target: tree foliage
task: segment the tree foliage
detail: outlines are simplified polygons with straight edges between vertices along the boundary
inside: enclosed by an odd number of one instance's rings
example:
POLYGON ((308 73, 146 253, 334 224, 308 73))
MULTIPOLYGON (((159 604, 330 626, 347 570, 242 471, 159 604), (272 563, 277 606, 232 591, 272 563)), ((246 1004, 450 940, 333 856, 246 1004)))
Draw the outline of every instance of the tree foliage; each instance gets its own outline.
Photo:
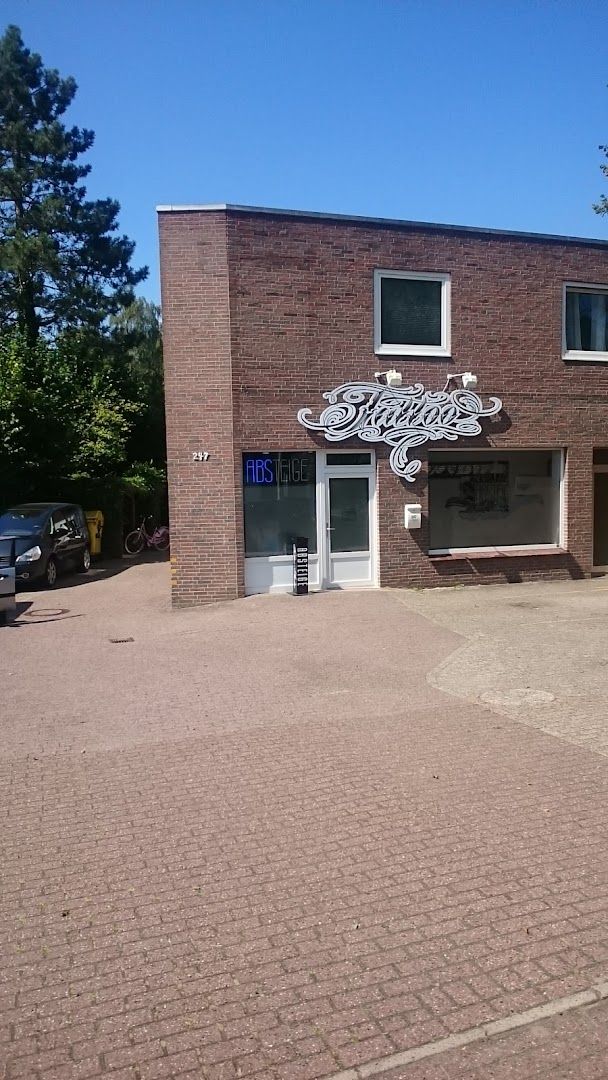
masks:
POLYGON ((137 405, 121 396, 108 372, 101 370, 94 353, 75 347, 75 342, 38 340, 32 347, 19 330, 0 337, 0 477, 6 484, 11 474, 22 475, 28 487, 35 477, 39 483, 52 483, 59 478, 82 476, 96 477, 119 471, 127 463, 126 447, 137 405))
POLYGON ((82 158, 93 145, 94 132, 64 122, 77 89, 74 80, 44 66, 41 57, 25 47, 19 29, 11 25, 0 39, 0 504, 20 492, 40 491, 40 497, 61 497, 60 485, 65 480, 128 476, 134 492, 159 483, 165 455, 164 414, 160 312, 155 305, 134 295, 134 287, 146 277, 147 269, 132 268, 133 243, 117 231, 118 203, 112 199, 88 200, 84 182, 91 168, 82 158))
POLYGON ((109 321, 113 356, 113 369, 126 397, 142 406, 133 417, 133 424, 127 446, 127 455, 130 461, 149 462, 157 466, 164 465, 165 457, 165 425, 162 347, 160 323, 160 310, 156 304, 142 298, 138 298, 109 321))
MULTIPOLYGON (((593 205, 593 208, 596 213, 601 215, 608 214, 608 196, 604 195, 601 195, 599 201, 593 205)), ((604 176, 608 177, 608 163, 604 162, 599 166, 604 176)), ((600 145, 599 149, 603 152, 604 156, 608 159, 608 145, 600 145)))
POLYGON ((88 200, 83 182, 92 166, 79 160, 93 146, 94 134, 88 129, 66 126, 62 120, 76 93, 76 81, 43 66, 41 57, 25 48, 19 29, 11 25, 0 40, 0 322, 5 326, 16 326, 32 345, 41 331, 56 332, 66 327, 100 327, 108 315, 117 311, 133 299, 133 286, 145 278, 148 270, 131 268, 134 245, 127 237, 117 235, 118 203, 112 199, 88 200))

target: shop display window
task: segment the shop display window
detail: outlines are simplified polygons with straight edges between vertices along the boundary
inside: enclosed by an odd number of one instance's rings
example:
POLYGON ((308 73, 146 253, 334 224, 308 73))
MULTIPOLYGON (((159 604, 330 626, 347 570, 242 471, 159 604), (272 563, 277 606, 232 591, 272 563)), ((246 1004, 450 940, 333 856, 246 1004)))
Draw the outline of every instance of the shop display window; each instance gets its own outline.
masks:
POLYGON ((293 542, 296 537, 307 537, 310 554, 317 551, 316 499, 316 456, 314 452, 270 452, 266 453, 247 453, 243 455, 243 486, 246 557, 264 557, 280 555, 291 555, 293 542))
POLYGON ((451 453, 434 452, 429 457, 429 502, 430 550, 435 552, 492 547, 504 547, 559 544, 560 522, 560 504, 561 452, 549 450, 529 451, 490 451, 451 453))

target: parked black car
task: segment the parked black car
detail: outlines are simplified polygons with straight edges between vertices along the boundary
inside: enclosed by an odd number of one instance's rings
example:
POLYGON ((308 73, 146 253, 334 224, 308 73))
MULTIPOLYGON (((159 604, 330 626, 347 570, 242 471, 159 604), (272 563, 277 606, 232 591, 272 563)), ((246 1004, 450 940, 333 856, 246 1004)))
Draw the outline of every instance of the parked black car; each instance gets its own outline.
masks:
POLYGON ((16 559, 15 565, 17 582, 43 582, 50 588, 55 585, 58 574, 73 569, 85 573, 90 567, 89 539, 85 515, 79 506, 66 503, 31 503, 13 507, 0 514, 0 539, 14 539, 16 559))

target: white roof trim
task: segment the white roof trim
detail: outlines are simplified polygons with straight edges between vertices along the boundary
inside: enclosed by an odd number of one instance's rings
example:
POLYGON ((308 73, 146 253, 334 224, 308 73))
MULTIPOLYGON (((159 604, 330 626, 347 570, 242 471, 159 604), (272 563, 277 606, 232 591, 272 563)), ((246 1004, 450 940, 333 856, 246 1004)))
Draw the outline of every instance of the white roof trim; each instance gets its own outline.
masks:
POLYGON ((208 204, 160 205, 156 207, 157 213, 176 212, 198 212, 219 211, 320 220, 376 225, 388 227, 459 233, 484 236, 511 237, 515 239, 553 242, 577 245, 579 244, 600 247, 608 246, 608 239, 542 233, 441 223, 324 212, 309 211, 223 203, 208 204))
POLYGON ((219 203, 215 204, 166 204, 156 205, 156 212, 172 212, 195 211, 209 211, 226 210, 230 207, 225 203, 219 203))

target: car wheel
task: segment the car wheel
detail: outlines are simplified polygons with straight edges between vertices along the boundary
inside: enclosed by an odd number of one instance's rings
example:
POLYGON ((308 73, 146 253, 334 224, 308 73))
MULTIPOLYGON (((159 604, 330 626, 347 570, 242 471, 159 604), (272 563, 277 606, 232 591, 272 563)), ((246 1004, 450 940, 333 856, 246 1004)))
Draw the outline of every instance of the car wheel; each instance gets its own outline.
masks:
POLYGON ((91 558, 90 551, 88 547, 86 547, 83 552, 81 557, 77 568, 79 573, 86 573, 89 571, 91 564, 91 558))
POLYGON ((55 559, 51 556, 49 558, 45 569, 44 578, 45 585, 49 588, 53 588, 55 586, 57 579, 57 565, 55 559))

